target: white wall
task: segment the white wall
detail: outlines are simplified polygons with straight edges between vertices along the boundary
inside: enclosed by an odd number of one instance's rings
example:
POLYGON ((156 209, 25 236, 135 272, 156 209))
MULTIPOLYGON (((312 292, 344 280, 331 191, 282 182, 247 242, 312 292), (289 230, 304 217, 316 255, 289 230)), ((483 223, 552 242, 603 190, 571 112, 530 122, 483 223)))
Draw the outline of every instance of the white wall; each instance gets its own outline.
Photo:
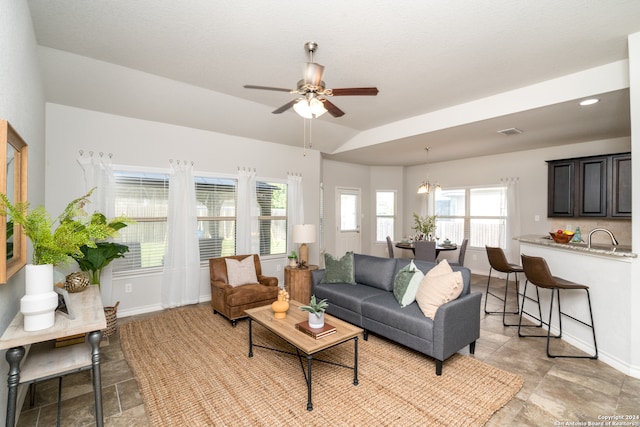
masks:
MULTIPOLYGON (((28 199, 34 206, 44 202, 44 98, 41 78, 36 53, 36 43, 29 10, 26 1, 0 0, 0 50, 2 57, 0 61, 0 118, 8 120, 28 145, 29 152, 28 179, 28 199)), ((19 309, 19 300, 24 294, 24 268, 11 278, 7 284, 0 284, 0 335, 4 331, 19 309)), ((9 365, 5 362, 5 351, 0 351, 0 423, 5 421, 7 393, 6 380, 9 365)), ((32 256, 29 249, 28 257, 32 256)))
MULTIPOLYGON (((195 161, 194 171, 215 172, 235 175, 238 167, 256 168, 258 178, 273 178, 286 180, 287 172, 303 173, 305 220, 309 223, 319 223, 319 193, 320 155, 318 151, 308 149, 305 157, 302 148, 270 143, 190 128, 112 115, 54 104, 47 104, 46 146, 47 150, 46 178, 47 182, 46 207, 53 213, 59 213, 72 198, 79 196, 85 191, 82 172, 77 163, 79 151, 99 153, 113 153, 112 162, 117 165, 169 168, 169 159, 195 161)), ((102 295, 106 305, 120 301, 119 314, 123 316, 160 309, 160 295, 161 273, 128 277, 114 277, 112 295, 102 295), (124 293, 124 286, 131 282, 133 293, 124 293)), ((286 263, 286 255, 279 257, 262 258, 264 274, 277 276, 283 283, 283 268, 286 263)), ((200 290, 201 300, 210 299, 209 277, 208 268, 201 268, 200 290)), ((310 244, 310 262, 318 264, 318 245, 310 244)))

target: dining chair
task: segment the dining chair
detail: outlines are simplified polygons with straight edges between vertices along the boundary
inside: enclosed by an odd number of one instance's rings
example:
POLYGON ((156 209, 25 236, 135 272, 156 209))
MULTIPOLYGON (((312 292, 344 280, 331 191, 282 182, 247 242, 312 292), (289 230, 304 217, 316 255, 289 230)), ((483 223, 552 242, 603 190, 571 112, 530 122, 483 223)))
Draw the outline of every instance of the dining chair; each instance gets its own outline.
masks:
POLYGON ((466 251, 468 244, 468 239, 464 239, 459 249, 459 254, 458 261, 456 262, 449 262, 450 265, 455 266, 453 265, 462 267, 464 264, 464 262, 466 251))
POLYGON ((427 241, 421 240, 414 243, 415 248, 415 252, 414 252, 416 260, 421 260, 433 262, 436 262, 436 241, 427 241))
POLYGON ((386 238, 387 243, 388 251, 389 258, 394 258, 394 254, 393 243, 389 235, 386 238))

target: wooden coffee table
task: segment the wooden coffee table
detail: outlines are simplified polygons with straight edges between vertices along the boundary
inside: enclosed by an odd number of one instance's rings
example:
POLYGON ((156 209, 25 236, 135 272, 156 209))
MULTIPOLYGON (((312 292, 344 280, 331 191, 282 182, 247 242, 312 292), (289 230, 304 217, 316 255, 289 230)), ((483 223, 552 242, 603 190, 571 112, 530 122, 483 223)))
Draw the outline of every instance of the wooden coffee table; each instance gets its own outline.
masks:
POLYGON ((301 364, 307 385, 307 392, 308 396, 307 411, 313 410, 312 399, 312 367, 313 355, 329 348, 346 342, 350 340, 354 340, 354 365, 350 366, 318 359, 314 360, 337 366, 353 369, 354 373, 353 385, 358 385, 358 337, 363 331, 362 329, 329 315, 325 313, 325 322, 336 327, 336 333, 317 339, 311 337, 295 328, 296 323, 308 320, 308 313, 300 310, 300 303, 292 300, 285 319, 275 319, 270 305, 251 309, 245 311, 249 317, 249 357, 253 357, 253 346, 295 355, 302 361, 302 356, 300 352, 306 354, 307 362, 306 372, 302 363, 301 364), (252 328, 253 320, 289 343, 296 348, 296 353, 290 353, 277 349, 259 345, 253 343, 252 328))

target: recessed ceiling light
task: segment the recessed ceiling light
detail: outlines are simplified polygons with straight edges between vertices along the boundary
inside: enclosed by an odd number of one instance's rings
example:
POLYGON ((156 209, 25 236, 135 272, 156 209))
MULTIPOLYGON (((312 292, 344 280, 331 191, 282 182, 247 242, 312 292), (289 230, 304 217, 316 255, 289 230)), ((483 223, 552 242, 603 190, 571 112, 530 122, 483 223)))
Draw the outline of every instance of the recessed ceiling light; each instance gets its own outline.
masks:
POLYGON ((587 99, 580 102, 579 105, 582 106, 586 106, 598 103, 599 101, 599 99, 595 98, 590 98, 592 99, 587 99))
POLYGON ((499 133, 503 135, 509 136, 513 135, 517 135, 523 133, 523 131, 517 128, 513 127, 514 128, 510 128, 497 131, 499 133))

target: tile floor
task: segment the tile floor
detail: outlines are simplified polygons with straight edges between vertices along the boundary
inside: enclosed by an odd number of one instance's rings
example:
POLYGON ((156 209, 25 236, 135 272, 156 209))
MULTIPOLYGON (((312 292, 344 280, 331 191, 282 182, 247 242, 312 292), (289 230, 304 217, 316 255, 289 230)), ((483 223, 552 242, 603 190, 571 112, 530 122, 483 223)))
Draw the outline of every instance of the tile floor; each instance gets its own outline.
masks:
MULTIPOLYGON (((550 359, 546 357, 544 340, 535 338, 518 338, 516 328, 502 326, 501 316, 482 314, 481 337, 477 343, 475 357, 485 362, 521 375, 525 378, 524 386, 514 399, 492 417, 486 426, 495 427, 509 425, 532 426, 586 425, 600 421, 599 417, 614 415, 640 416, 640 380, 627 376, 598 360, 572 359, 550 359)), ((147 426, 148 423, 137 385, 121 351, 118 333, 103 341, 102 377, 105 426, 147 426)), ((87 371, 64 377, 61 426, 77 426, 94 425, 93 398, 90 375, 87 371)), ((31 409, 27 398, 17 426, 56 426, 58 381, 54 379, 39 384, 36 388, 36 404, 31 409)), ((472 290, 484 293, 487 276, 473 275, 472 280, 472 290)), ((144 316, 119 319, 120 324, 153 314, 144 316)), ((489 309, 499 308, 490 299, 489 309)), ((497 281, 496 288, 503 286, 503 282, 497 281)), ((640 421, 636 418, 633 425, 640 425, 640 421)))

